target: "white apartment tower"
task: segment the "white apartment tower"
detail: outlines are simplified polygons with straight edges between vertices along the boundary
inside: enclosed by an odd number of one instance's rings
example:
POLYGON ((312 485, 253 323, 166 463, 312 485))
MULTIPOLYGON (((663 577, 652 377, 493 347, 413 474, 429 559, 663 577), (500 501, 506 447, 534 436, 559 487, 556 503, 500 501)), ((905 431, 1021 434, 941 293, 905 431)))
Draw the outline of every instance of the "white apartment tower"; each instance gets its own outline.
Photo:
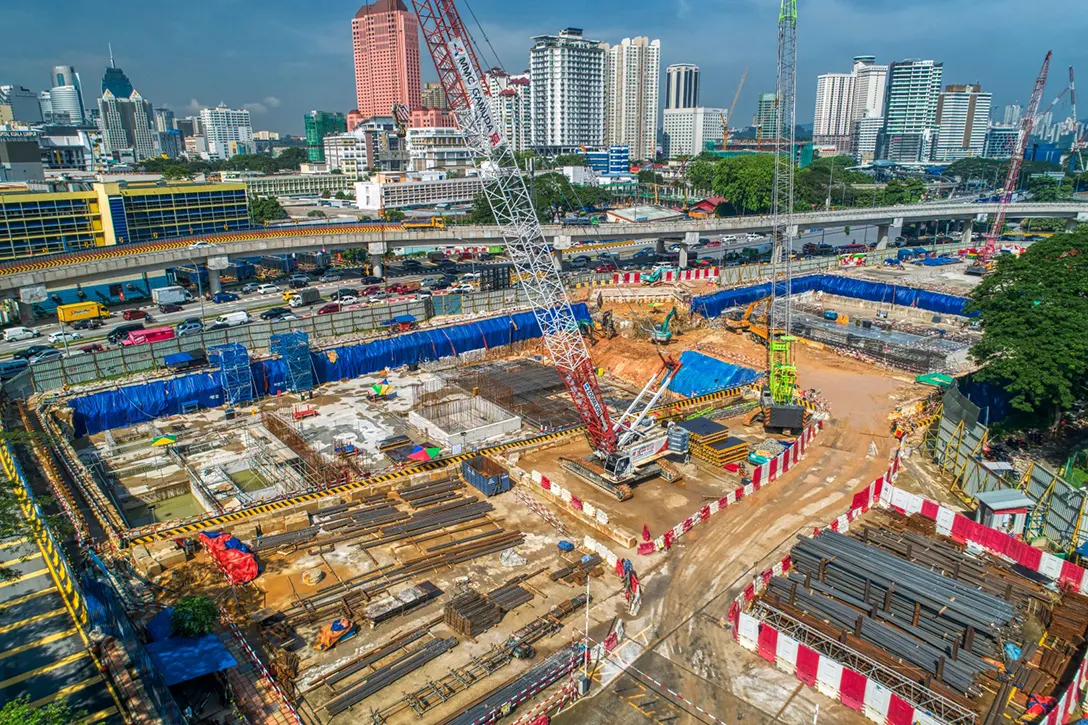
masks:
POLYGON ((557 35, 534 36, 530 55, 530 82, 533 148, 544 154, 579 151, 581 147, 599 147, 604 144, 605 128, 604 100, 605 52, 599 41, 583 39, 581 28, 566 28, 557 35))
POLYGON ((699 91, 700 71, 698 66, 693 64, 672 64, 666 68, 666 83, 665 110, 695 108, 699 106, 699 91))
POLYGON ((854 85, 851 120, 855 121, 865 118, 882 117, 888 70, 888 65, 876 65, 875 56, 854 56, 852 74, 854 78, 854 85))
POLYGON ((853 73, 829 73, 818 76, 813 132, 813 139, 816 144, 835 144, 841 147, 845 146, 851 127, 855 86, 855 77, 853 73))
POLYGON ((632 159, 651 160, 656 156, 660 63, 660 41, 641 37, 623 39, 618 46, 601 45, 605 52, 605 145, 628 145, 632 159))
POLYGON ((489 101, 493 115, 501 126, 504 138, 514 152, 530 149, 532 141, 530 78, 528 73, 509 75, 497 67, 485 72, 485 81, 490 95, 489 101))
POLYGON ((249 110, 229 109, 223 104, 211 109, 206 108, 200 110, 200 119, 207 145, 207 153, 211 158, 228 159, 236 155, 254 153, 255 146, 249 110))
POLYGON ((892 63, 889 68, 884 107, 884 126, 878 141, 877 158, 902 163, 925 163, 930 161, 937 133, 937 107, 941 92, 943 64, 929 60, 909 59, 892 63))
POLYGON ((938 99, 937 112, 938 129, 934 155, 935 161, 954 161, 962 158, 982 156, 983 151, 991 113, 992 93, 983 92, 979 84, 953 84, 947 86, 938 99))
POLYGON ((723 140, 726 115, 728 109, 698 107, 683 109, 665 109, 663 116, 663 144, 666 157, 671 159, 680 156, 693 156, 702 152, 708 142, 716 146, 720 145, 723 140))

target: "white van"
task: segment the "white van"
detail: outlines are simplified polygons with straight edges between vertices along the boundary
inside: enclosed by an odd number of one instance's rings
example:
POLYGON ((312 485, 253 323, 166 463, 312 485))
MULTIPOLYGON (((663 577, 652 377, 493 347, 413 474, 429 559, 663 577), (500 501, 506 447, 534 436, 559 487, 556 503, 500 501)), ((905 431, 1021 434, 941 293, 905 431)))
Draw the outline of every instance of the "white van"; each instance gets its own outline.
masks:
POLYGON ((20 340, 31 339, 40 335, 39 331, 23 326, 16 326, 4 330, 3 338, 5 342, 18 341, 20 340))
POLYGON ((218 316, 215 321, 216 325, 236 326, 249 323, 250 319, 248 312, 244 311, 235 311, 218 316))

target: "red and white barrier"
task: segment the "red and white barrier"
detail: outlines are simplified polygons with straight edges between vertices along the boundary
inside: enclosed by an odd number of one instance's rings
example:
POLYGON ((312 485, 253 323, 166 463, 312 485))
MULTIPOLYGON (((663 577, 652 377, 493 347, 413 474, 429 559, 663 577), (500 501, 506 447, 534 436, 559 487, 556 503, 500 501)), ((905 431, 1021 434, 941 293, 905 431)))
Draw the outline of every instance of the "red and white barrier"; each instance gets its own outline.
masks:
MULTIPOLYGON (((655 281, 669 283, 704 280, 719 277, 719 267, 707 267, 705 268, 679 269, 668 269, 663 271, 655 281)), ((638 271, 632 272, 613 272, 613 283, 619 285, 635 285, 644 284, 643 279, 652 275, 638 271)))
MULTIPOLYGON (((771 578, 788 572, 792 564, 788 556, 755 578, 731 604, 728 619, 737 642, 786 672, 794 672, 797 679, 882 725, 905 725, 939 723, 938 718, 881 684, 808 647, 743 610, 768 585, 771 578)), ((907 515, 917 513, 936 522, 937 532, 962 542, 969 541, 1057 581, 1064 587, 1088 594, 1088 576, 1083 568, 1035 548, 1003 532, 981 525, 937 503, 893 486, 902 464, 897 454, 883 475, 855 494, 849 511, 831 522, 827 529, 846 532, 851 522, 875 505, 891 508, 907 515)), ((1077 668, 1075 676, 1054 707, 1041 722, 1051 725, 1064 725, 1077 704, 1080 689, 1088 677, 1088 658, 1084 658, 1077 668)))
POLYGON ((822 428, 823 422, 817 421, 806 429, 793 443, 790 447, 774 458, 756 468, 751 474, 751 483, 738 487, 724 496, 703 506, 697 511, 652 541, 639 543, 638 554, 648 555, 658 551, 668 550, 676 539, 715 514, 772 482, 785 473, 802 459, 806 452, 808 445, 822 428))

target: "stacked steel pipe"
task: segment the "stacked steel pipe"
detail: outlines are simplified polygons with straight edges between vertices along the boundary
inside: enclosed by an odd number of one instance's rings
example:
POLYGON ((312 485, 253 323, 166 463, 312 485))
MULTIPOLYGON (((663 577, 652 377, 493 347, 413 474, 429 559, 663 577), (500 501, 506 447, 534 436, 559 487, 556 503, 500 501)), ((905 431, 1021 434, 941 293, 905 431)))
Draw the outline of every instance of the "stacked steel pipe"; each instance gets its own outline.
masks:
POLYGON ((459 642, 453 637, 445 639, 437 639, 426 643, 402 655, 388 664, 377 669, 346 691, 338 695, 325 704, 326 711, 333 717, 415 671, 451 649, 459 642))
POLYGON ((444 609, 444 622, 453 630, 467 637, 475 637, 485 632, 500 621, 503 610, 488 598, 475 591, 469 591, 454 598, 447 603, 444 609))

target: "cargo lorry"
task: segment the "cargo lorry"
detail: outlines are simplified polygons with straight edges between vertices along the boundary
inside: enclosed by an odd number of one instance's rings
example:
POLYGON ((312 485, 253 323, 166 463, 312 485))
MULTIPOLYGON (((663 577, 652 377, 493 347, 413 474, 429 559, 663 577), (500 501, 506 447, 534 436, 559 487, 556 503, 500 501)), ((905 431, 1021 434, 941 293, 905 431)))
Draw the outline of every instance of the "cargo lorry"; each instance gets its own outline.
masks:
POLYGON ((320 291, 312 287, 308 287, 294 292, 288 300, 290 307, 295 308, 316 304, 322 301, 320 291))
POLYGON ((66 323, 70 324, 82 320, 105 318, 110 316, 110 312, 106 306, 98 302, 81 302, 64 305, 59 305, 57 308, 58 320, 62 323, 66 323))
POLYGON ((152 289, 152 298, 154 303, 160 306, 168 304, 182 304, 193 301, 193 297, 191 293, 183 287, 178 285, 175 285, 152 289))

